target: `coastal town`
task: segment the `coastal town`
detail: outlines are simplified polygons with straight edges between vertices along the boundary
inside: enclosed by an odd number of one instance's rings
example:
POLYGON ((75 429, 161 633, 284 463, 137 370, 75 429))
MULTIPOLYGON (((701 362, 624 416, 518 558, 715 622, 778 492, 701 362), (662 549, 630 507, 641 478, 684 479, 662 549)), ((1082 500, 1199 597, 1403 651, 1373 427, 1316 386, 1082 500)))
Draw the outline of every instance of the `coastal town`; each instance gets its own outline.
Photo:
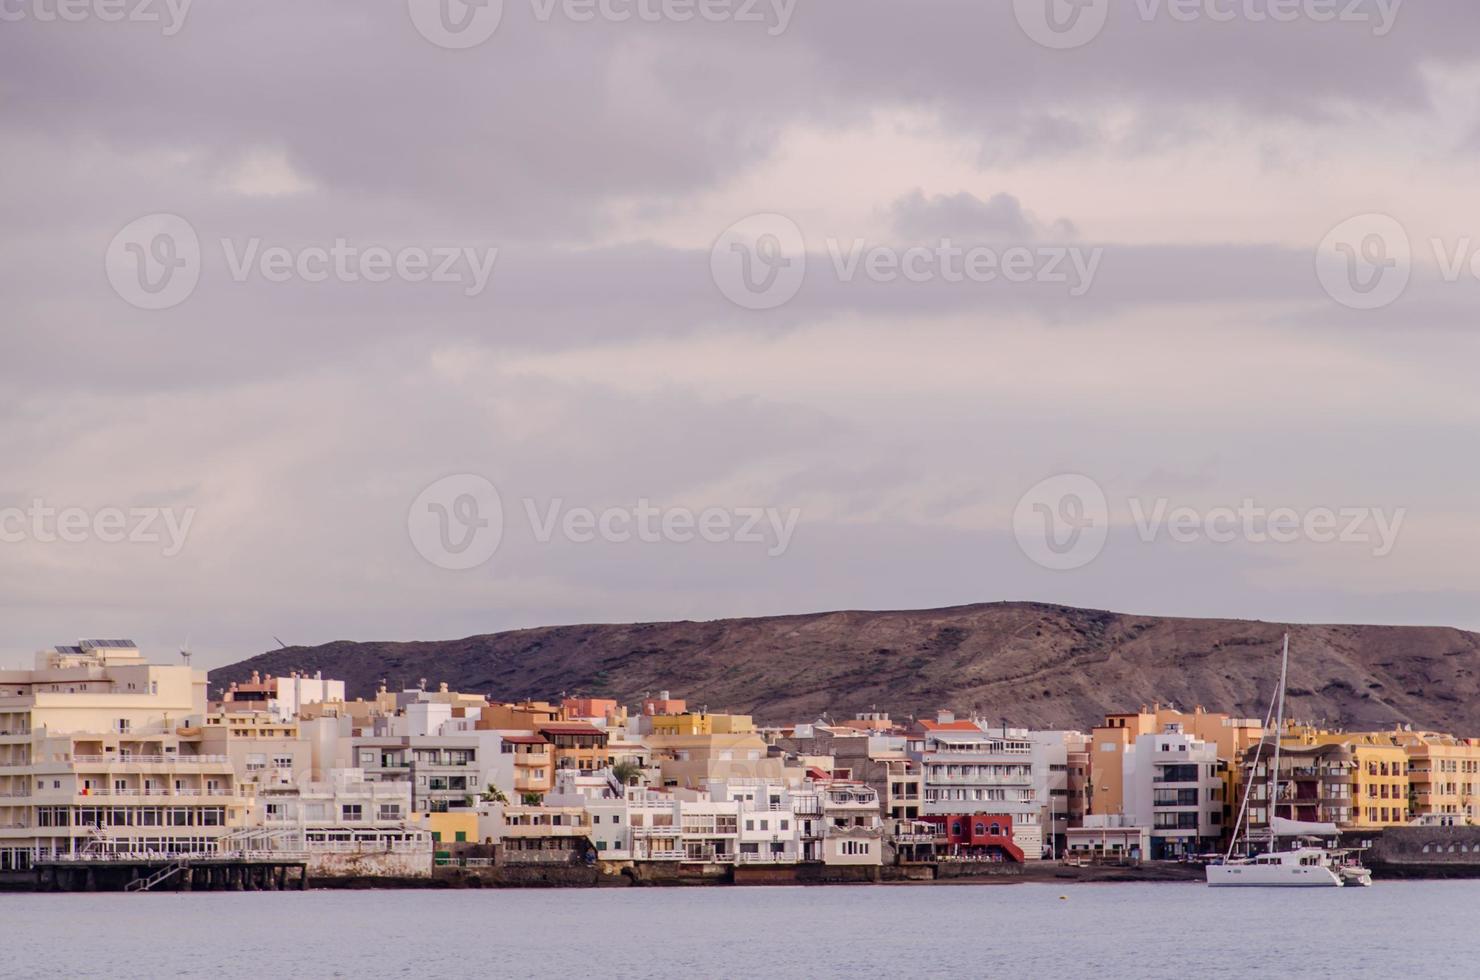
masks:
POLYGON ((73 890, 278 889, 335 885, 554 885, 926 881, 1083 870, 1193 867, 1229 849, 1240 816, 1253 837, 1270 825, 1269 786, 1277 786, 1278 817, 1334 825, 1349 847, 1399 847, 1455 871, 1480 860, 1480 838, 1467 834, 1480 806, 1480 738, 1413 730, 1347 731, 1290 720, 1281 729, 1278 779, 1268 772, 1275 729, 1269 719, 1239 717, 1201 706, 1139 705, 1087 721, 1084 731, 1037 731, 951 712, 903 720, 875 710, 770 725, 653 690, 634 704, 583 696, 509 702, 427 681, 350 700, 344 682, 305 672, 259 675, 211 692, 205 672, 184 663, 153 663, 129 640, 86 640, 41 651, 28 670, 0 670, 0 879, 39 888, 73 890))

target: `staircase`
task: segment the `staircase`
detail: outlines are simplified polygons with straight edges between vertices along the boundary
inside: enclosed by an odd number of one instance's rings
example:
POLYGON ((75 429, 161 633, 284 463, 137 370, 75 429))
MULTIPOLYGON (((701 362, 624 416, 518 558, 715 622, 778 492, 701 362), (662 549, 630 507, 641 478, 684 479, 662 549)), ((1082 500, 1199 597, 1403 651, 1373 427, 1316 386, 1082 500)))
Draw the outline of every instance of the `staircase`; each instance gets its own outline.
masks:
POLYGON ((177 874, 189 868, 189 863, 187 859, 181 858, 166 867, 159 870, 147 878, 136 879, 128 883, 125 887, 125 891, 130 892, 148 891, 177 874))

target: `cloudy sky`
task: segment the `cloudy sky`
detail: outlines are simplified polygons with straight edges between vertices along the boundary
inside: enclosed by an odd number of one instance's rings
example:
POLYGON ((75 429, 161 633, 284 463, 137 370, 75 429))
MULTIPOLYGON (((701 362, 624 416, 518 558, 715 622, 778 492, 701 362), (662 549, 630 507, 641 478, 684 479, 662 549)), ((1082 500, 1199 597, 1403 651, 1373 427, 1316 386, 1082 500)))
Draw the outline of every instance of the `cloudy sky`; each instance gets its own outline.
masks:
POLYGON ((1476 517, 1480 271, 1480 9, 1471 0, 1172 3, 1168 0, 797 0, 603 0, 198 3, 114 0, 10 0, 0 7, 0 296, 0 663, 78 636, 127 635, 164 654, 187 642, 212 666, 286 643, 444 637, 550 623, 690 618, 1033 599, 1157 614, 1480 626, 1480 521, 1476 517))

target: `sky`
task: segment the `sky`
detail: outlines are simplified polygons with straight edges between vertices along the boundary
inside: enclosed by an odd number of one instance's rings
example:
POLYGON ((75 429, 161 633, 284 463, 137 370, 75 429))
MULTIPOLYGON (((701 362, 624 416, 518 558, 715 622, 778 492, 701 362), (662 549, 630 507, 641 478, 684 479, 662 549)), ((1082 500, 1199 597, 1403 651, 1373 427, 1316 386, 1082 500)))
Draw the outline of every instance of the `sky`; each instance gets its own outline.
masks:
POLYGON ((172 0, 4 0, 0 14, 0 665, 80 637, 131 637, 159 658, 188 645, 208 667, 290 643, 444 638, 547 624, 685 619, 1034 600, 1149 614, 1480 627, 1476 313, 1480 311, 1480 7, 1466 0, 758 0, 326 0, 209 4, 172 0))

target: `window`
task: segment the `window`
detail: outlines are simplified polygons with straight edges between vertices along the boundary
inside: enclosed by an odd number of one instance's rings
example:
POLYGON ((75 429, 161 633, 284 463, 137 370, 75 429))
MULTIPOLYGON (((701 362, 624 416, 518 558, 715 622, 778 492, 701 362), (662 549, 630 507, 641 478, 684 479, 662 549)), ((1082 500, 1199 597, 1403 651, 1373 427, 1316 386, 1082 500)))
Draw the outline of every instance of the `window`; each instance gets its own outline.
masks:
POLYGON ((342 819, 346 821, 360 821, 362 818, 362 806, 359 804, 343 804, 341 810, 342 819))

